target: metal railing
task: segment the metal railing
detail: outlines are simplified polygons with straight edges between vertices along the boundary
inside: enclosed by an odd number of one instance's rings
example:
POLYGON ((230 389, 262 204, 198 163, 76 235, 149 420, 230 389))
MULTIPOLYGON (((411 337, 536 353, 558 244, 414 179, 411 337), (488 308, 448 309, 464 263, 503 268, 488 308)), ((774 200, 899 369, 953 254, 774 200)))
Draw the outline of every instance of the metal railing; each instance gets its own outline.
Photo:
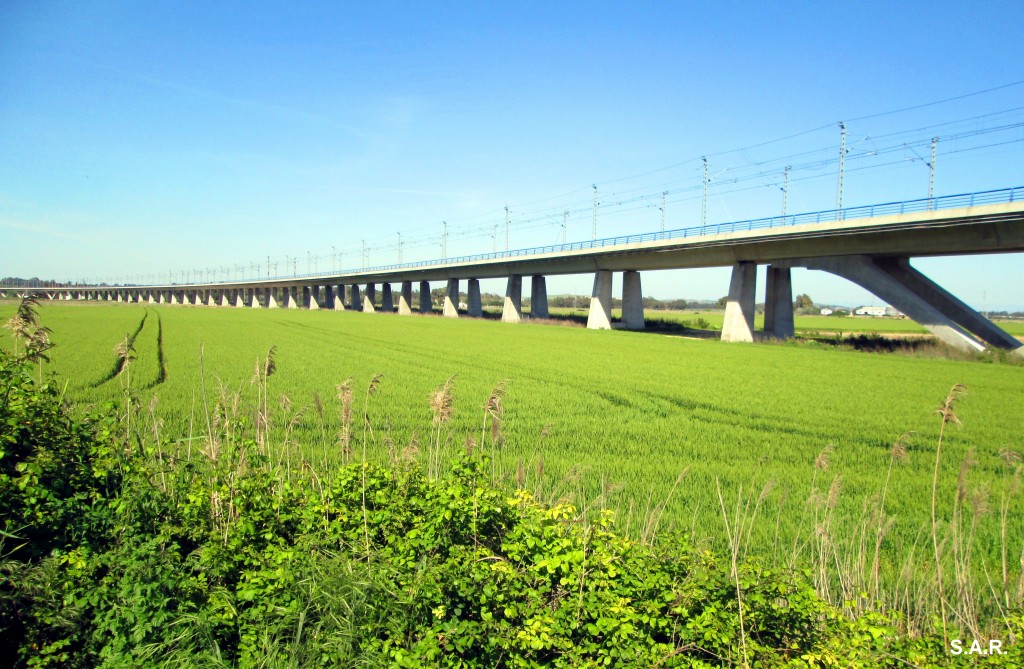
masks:
POLYGON ((280 280, 361 274, 428 267, 439 267, 485 261, 517 258, 647 242, 682 239, 769 228, 787 227, 813 223, 817 224, 851 219, 968 207, 989 204, 1011 203, 1024 200, 1024 186, 971 193, 820 211, 800 214, 751 219, 647 233, 627 235, 591 240, 445 258, 299 275, 272 277, 266 280, 280 280))

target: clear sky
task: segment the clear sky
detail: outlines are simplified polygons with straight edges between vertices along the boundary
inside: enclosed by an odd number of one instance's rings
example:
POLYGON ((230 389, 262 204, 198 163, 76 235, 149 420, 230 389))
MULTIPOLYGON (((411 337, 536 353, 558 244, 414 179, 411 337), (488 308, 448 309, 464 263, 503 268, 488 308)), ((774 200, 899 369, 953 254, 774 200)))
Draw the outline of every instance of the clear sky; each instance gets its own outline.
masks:
MULTIPOLYGON (((591 238, 594 184, 598 193, 598 236, 659 230, 665 190, 665 225, 673 229, 700 224, 704 161, 709 160, 708 223, 773 215, 781 212, 784 168, 791 165, 787 210, 792 213, 835 207, 841 120, 848 128, 844 205, 927 197, 932 136, 938 136, 934 191, 938 196, 1024 184, 1024 4, 1013 2, 779 2, 478 3, 54 2, 0 0, 0 274, 74 280, 166 281, 209 276, 265 275, 269 256, 272 272, 361 266, 364 242, 369 265, 397 262, 400 236, 404 261, 441 257, 442 221, 448 221, 448 256, 504 248, 505 206, 509 208, 511 248, 557 243, 565 232, 570 241, 591 238)), ((1024 255, 918 260, 919 268, 981 309, 1024 308, 1024 255)), ((717 298, 727 292, 727 269, 646 273, 643 293, 657 297, 717 298)), ((852 305, 879 301, 841 279, 798 270, 793 287, 820 302, 852 305)), ((592 277, 552 279, 548 291, 589 293, 592 277)))

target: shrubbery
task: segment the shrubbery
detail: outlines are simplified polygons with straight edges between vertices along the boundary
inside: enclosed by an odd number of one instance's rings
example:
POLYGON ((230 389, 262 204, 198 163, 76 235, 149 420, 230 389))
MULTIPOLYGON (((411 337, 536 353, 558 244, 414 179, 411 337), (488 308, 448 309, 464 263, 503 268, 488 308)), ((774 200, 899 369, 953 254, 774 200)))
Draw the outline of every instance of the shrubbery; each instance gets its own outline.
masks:
MULTIPOLYGON (((264 459, 245 422, 222 412, 215 416, 216 433, 200 456, 176 459, 171 445, 127 434, 121 410, 74 418, 55 387, 33 380, 29 361, 0 351, 0 521, 3 525, 0 573, 0 650, 15 667, 136 667, 140 666, 301 667, 391 666, 406 667, 809 667, 948 666, 971 658, 949 656, 940 637, 907 640, 898 636, 892 621, 873 614, 850 621, 820 599, 803 573, 769 570, 753 562, 737 565, 690 544, 685 537, 661 537, 653 547, 618 536, 610 516, 585 524, 570 505, 543 506, 522 491, 511 495, 488 484, 486 459, 468 453, 442 478, 428 477, 417 462, 356 463, 325 473, 305 465, 288 472, 264 459)), ((1019 666, 1023 659, 1018 645, 988 665, 1019 666)), ((1024 632, 1024 618, 1008 621, 1024 632)))

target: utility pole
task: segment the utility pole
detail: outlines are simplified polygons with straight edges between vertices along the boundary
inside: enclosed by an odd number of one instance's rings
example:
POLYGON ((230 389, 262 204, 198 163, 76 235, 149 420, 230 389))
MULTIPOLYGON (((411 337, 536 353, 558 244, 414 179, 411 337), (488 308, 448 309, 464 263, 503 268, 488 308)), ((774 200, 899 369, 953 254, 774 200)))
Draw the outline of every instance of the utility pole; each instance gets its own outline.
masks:
POLYGON ((837 198, 837 210, 841 210, 843 206, 844 167, 844 163, 846 151, 846 141, 847 135, 845 123, 839 121, 839 126, 841 130, 841 140, 839 156, 838 181, 837 198))
POLYGON ((494 223, 492 235, 493 248, 493 252, 497 253, 497 245, 498 225, 494 223))
POLYGON ((293 267, 293 276, 297 276, 297 256, 293 257, 292 261, 293 267))
POLYGON ((668 191, 663 191, 662 195, 661 214, 661 219, 660 228, 663 233, 665 231, 666 213, 667 199, 668 191))
POLYGON ((442 248, 442 259, 447 259, 447 240, 448 236, 447 227, 447 222, 443 220, 442 248))
POLYGON ((569 213, 568 209, 563 211, 562 234, 562 241, 563 245, 567 243, 567 221, 569 213))
POLYGON ((593 199, 592 222, 592 240, 597 240, 597 219, 598 197, 598 190, 596 184, 593 184, 593 199))
POLYGON ((311 252, 307 250, 307 274, 311 274, 312 272, 312 261, 311 252))
POLYGON ((937 144, 939 140, 938 136, 932 138, 931 147, 931 158, 929 164, 929 186, 928 195, 930 208, 934 207, 934 183, 935 169, 937 150, 937 144))
POLYGON ((362 267, 365 271, 367 264, 367 258, 366 245, 365 240, 361 240, 362 244, 362 267))
POLYGON ((509 208, 506 204, 505 208, 505 251, 509 251, 509 208))
POLYGON ((707 197, 707 193, 709 180, 708 171, 708 162, 706 158, 702 156, 703 166, 703 189, 701 211, 701 224, 702 226, 706 225, 707 197))
POLYGON ((784 173, 783 199, 782 210, 782 215, 785 216, 787 212, 788 200, 788 190, 789 178, 791 166, 786 166, 784 173))
POLYGON ((271 260, 269 254, 267 257, 267 278, 269 279, 271 275, 271 260))
POLYGON ((332 272, 336 272, 337 268, 336 264, 337 256, 336 250, 336 246, 332 245, 332 272))
POLYGON ((398 239, 398 263, 402 265, 403 259, 403 248, 402 244, 401 233, 399 232, 397 233, 398 239))

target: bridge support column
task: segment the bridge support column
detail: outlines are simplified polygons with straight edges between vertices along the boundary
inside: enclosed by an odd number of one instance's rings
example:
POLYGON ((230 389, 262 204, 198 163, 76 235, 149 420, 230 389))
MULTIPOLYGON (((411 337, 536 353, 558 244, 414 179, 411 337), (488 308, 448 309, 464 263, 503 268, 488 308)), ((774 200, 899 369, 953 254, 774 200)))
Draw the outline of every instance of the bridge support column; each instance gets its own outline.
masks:
POLYGON ((350 285, 350 297, 349 308, 356 311, 362 311, 362 305, 360 287, 356 284, 350 285))
POLYGON ((246 297, 245 295, 246 289, 240 288, 234 291, 234 302, 233 306, 237 308, 246 307, 246 297))
POLYGON ((468 279, 467 293, 468 307, 467 312, 469 316, 479 318, 483 316, 482 308, 482 304, 479 279, 468 279))
POLYGON ((1019 354, 1024 354, 1024 345, 1015 338, 937 284, 922 273, 911 266, 907 258, 877 258, 874 262, 893 279, 906 287, 921 299, 930 304, 949 319, 991 346, 1015 351, 1019 354))
POLYGON ((389 282, 382 285, 382 303, 381 310, 388 313, 394 312, 394 308, 392 286, 389 282))
POLYGON ((794 262, 812 269, 824 270, 847 279, 863 287, 919 323, 950 346, 969 352, 983 351, 985 346, 969 334, 968 328, 991 345, 1015 350, 1024 355, 1021 344, 969 307, 910 266, 906 259, 886 259, 860 255, 808 259, 794 262))
POLYGON ((522 275, 511 275, 508 279, 504 301, 501 322, 517 323, 522 320, 521 295, 522 289, 522 275))
POLYGON ((608 270, 599 270, 595 275, 587 327, 589 329, 611 329, 612 283, 612 272, 608 270))
POLYGON ((412 301, 412 281, 403 281, 399 297, 398 311, 399 315, 411 315, 412 311, 411 307, 412 301))
POLYGON ((778 339, 789 339, 795 336, 791 274, 791 268, 772 265, 767 268, 765 303, 765 314, 764 331, 766 336, 778 339))
POLYGON ((248 298, 249 307, 255 309, 262 308, 261 300, 261 296, 263 289, 259 287, 255 287, 249 291, 248 298))
POLYGON ((333 307, 335 311, 344 311, 346 307, 345 302, 346 293, 344 285, 338 284, 340 285, 335 286, 335 295, 333 307))
POLYGON ((307 309, 312 310, 319 310, 318 291, 318 286, 302 286, 302 306, 307 309))
POLYGON ((432 306, 432 300, 429 281, 421 281, 419 289, 419 300, 420 304, 419 309, 421 313, 431 313, 433 309, 432 306))
POLYGON ((459 284, 459 280, 454 278, 448 280, 447 288, 443 304, 443 317, 458 318, 459 284))
POLYGON ((279 303, 277 297, 277 289, 273 287, 267 287, 265 297, 268 309, 275 309, 279 308, 279 303))
POLYGON ((745 261, 734 264, 726 307, 721 340, 736 342, 752 342, 754 338, 754 316, 756 285, 756 263, 745 261))
POLYGON ((218 292, 216 289, 212 289, 207 292, 206 306, 216 306, 218 302, 218 292))
POLYGON ((229 289, 225 289, 221 291, 220 300, 220 306, 225 307, 231 306, 233 302, 232 296, 233 290, 229 289))
POLYGON ((374 283, 368 283, 363 297, 363 307, 362 311, 365 313, 375 313, 376 287, 374 283))
POLYGON ((324 309, 332 310, 335 308, 334 287, 333 285, 325 285, 323 288, 323 301, 322 305, 324 309))
POLYGON ((624 271, 623 276, 622 319, 622 329, 633 330, 645 330, 645 323, 641 279, 639 272, 635 271, 624 271))
POLYGON ((546 286, 546 278, 542 275, 534 275, 531 281, 531 307, 530 318, 546 319, 549 318, 549 313, 546 286))

